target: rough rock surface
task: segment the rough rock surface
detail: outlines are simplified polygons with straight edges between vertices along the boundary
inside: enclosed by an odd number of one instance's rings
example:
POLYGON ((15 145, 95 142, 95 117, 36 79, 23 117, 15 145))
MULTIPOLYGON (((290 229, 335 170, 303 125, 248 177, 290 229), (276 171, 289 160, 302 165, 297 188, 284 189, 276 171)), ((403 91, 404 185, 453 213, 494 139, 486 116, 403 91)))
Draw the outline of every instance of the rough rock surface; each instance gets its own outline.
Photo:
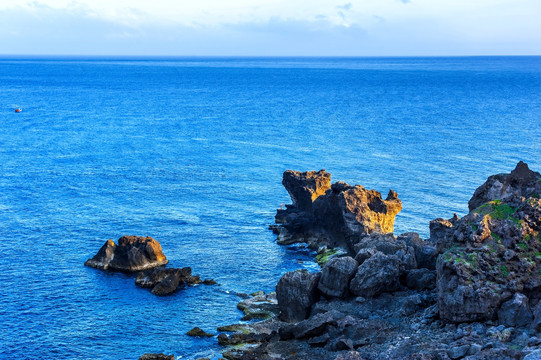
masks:
POLYGON ((355 275, 350 284, 350 290, 352 294, 365 297, 372 297, 380 294, 384 292, 388 292, 398 290, 400 286, 399 280, 400 270, 400 261, 396 256, 388 255, 378 251, 377 253, 365 261, 359 266, 355 275))
POLYGON ((331 186, 331 175, 324 170, 303 172, 288 170, 283 174, 282 184, 288 192, 293 202, 293 206, 301 210, 310 212, 312 209, 312 202, 318 197, 325 194, 325 193, 331 186))
POLYGON ((278 243, 283 244, 289 244, 297 242, 306 242, 310 246, 316 248, 325 245, 333 247, 339 246, 349 251, 349 255, 354 256, 353 246, 360 236, 372 233, 388 233, 393 231, 395 215, 402 209, 401 202, 394 191, 390 190, 385 201, 379 192, 365 189, 362 185, 351 186, 343 182, 338 182, 329 187, 330 181, 330 175, 324 171, 316 172, 300 172, 288 170, 284 174, 283 183, 291 197, 293 204, 278 210, 275 219, 277 225, 270 227, 278 236, 278 243))
POLYGON ((276 287, 276 295, 281 314, 281 318, 286 321, 299 321, 307 318, 310 314, 312 305, 318 300, 319 295, 317 291, 317 287, 320 279, 320 274, 309 273, 307 270, 299 270, 286 273, 279 281, 276 287))
POLYGON ((532 312, 529 307, 528 298, 524 295, 519 293, 515 293, 513 298, 503 303, 498 311, 498 316, 500 323, 508 327, 523 327, 531 324, 533 320, 533 316, 532 312))
POLYGON ((271 292, 266 294, 262 291, 260 292, 253 293, 251 297, 245 299, 237 304, 237 308, 243 312, 245 316, 240 320, 246 321, 256 319, 266 319, 274 317, 279 314, 280 310, 278 304, 275 292, 271 292))
POLYGON ((173 355, 166 355, 162 353, 160 354, 156 354, 148 353, 143 355, 138 359, 141 360, 175 360, 175 356, 173 355))
POLYGON ((345 297, 348 293, 349 284, 354 275, 357 270, 358 264, 356 260, 348 256, 344 257, 336 258, 330 260, 323 268, 321 272, 321 277, 318 286, 319 291, 324 295, 330 297, 345 297))
POLYGON ((518 293, 523 294, 528 300, 529 306, 535 305, 541 298, 541 201, 537 192, 541 183, 541 175, 530 171, 525 163, 519 163, 511 174, 491 176, 475 193, 469 204, 473 208, 470 213, 461 219, 452 219, 443 226, 431 227, 431 236, 438 241, 438 248, 443 253, 438 259, 437 267, 440 316, 446 320, 456 322, 494 320, 499 317, 504 322, 508 322, 511 315, 506 313, 507 305, 502 309, 502 305, 518 293), (503 197, 480 204, 482 201, 490 199, 496 194, 503 197))
POLYGON ((135 280, 135 284, 144 288, 151 288, 151 292, 156 295, 161 296, 169 295, 175 292, 181 287, 185 285, 193 285, 201 283, 199 276, 191 276, 191 267, 185 267, 183 268, 155 268, 139 273, 135 280))
POLYGON ((192 337, 212 337, 215 335, 206 332, 202 329, 198 327, 194 327, 185 334, 192 337))
POLYGON ((140 271, 159 266, 165 265, 168 261, 163 253, 159 242, 150 237, 124 236, 118 240, 118 246, 112 240, 108 240, 102 247, 94 257, 86 261, 84 265, 104 270, 109 270, 127 272, 131 272, 140 271))
MULTIPOLYGON (((541 333, 541 202, 539 198, 541 175, 530 171, 526 164, 520 163, 511 174, 491 176, 475 193, 470 203, 470 213, 463 218, 437 219, 430 223, 430 239, 422 241, 416 233, 407 233, 396 237, 390 233, 357 231, 355 237, 344 222, 334 228, 311 222, 311 218, 297 208, 290 208, 281 213, 284 226, 276 232, 294 231, 315 244, 329 245, 328 239, 347 239, 345 252, 330 260, 319 274, 287 273, 277 286, 279 306, 283 314, 294 308, 303 315, 287 319, 278 317, 251 326, 245 333, 231 335, 239 345, 241 338, 254 340, 251 347, 224 352, 226 359, 325 359, 355 359, 376 360, 387 359, 432 360, 464 359, 473 360, 516 360, 540 358, 541 333), (350 278, 354 260, 357 264, 354 278, 350 278), (343 284, 349 281, 349 292, 343 292, 343 284), (298 302, 310 293, 310 301, 298 302)), ((319 202, 331 197, 350 186, 339 182, 314 201, 311 216, 316 216, 319 202)), ((328 248, 320 253, 329 259, 331 252, 328 248)))
POLYGON ((493 175, 488 178, 486 182, 477 189, 468 203, 469 209, 471 211, 490 201, 499 200, 514 206, 519 206, 524 198, 528 198, 534 194, 541 194, 541 174, 530 170, 527 164, 520 161, 514 170, 509 174, 503 174, 493 175))

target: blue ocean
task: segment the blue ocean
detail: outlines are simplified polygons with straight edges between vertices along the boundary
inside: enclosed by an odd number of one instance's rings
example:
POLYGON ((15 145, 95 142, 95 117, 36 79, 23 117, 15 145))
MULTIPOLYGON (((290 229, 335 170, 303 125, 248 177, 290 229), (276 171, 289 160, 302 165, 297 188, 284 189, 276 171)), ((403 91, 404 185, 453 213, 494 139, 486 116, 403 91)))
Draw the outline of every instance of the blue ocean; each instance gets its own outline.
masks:
POLYGON ((73 58, 5 57, 0 60, 0 359, 135 359, 147 352, 163 352, 184 359, 221 355, 216 339, 196 339, 184 334, 196 325, 215 334, 217 326, 239 322, 242 315, 236 308, 238 294, 272 290, 283 273, 300 268, 317 269, 311 252, 298 246, 278 246, 269 227, 279 206, 290 202, 281 182, 283 170, 328 170, 332 178, 387 193, 392 188, 403 202, 403 211, 396 217, 395 234, 414 231, 427 238, 430 219, 467 214, 467 200, 488 175, 511 171, 520 159, 528 163, 533 170, 541 172, 541 57, 361 58, 73 58), (109 239, 116 240, 123 235, 151 236, 159 241, 172 267, 190 266, 202 278, 214 278, 220 286, 195 286, 162 298, 135 286, 133 276, 96 270, 82 265, 109 239))

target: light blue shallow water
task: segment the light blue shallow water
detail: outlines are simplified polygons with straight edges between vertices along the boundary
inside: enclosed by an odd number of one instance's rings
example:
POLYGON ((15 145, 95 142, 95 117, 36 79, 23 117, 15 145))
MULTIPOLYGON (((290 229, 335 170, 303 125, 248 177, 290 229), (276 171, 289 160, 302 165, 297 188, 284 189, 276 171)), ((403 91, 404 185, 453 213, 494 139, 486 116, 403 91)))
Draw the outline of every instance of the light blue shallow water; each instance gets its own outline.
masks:
POLYGON ((492 173, 509 172, 520 159, 526 161, 534 170, 541 171, 541 57, 489 58, 292 58, 72 59, 0 58, 0 359, 135 359, 144 352, 165 352, 189 359, 220 352, 215 339, 191 339, 184 334, 195 325, 212 332, 217 326, 240 320, 235 292, 270 291, 283 272, 302 267, 315 268, 307 251, 278 246, 268 227, 279 204, 290 202, 280 180, 285 169, 311 170, 326 169, 338 180, 361 184, 386 194, 389 188, 397 191, 405 209, 396 218, 395 232, 417 231, 426 238, 430 219, 465 214, 471 193, 492 173), (191 266, 196 274, 219 281, 220 287, 193 287, 166 298, 155 297, 145 290, 135 287, 131 276, 101 272, 81 265, 109 238, 116 239, 125 234, 151 236, 159 240, 172 267, 191 266), (14 106, 24 107, 21 114, 13 113, 14 106))

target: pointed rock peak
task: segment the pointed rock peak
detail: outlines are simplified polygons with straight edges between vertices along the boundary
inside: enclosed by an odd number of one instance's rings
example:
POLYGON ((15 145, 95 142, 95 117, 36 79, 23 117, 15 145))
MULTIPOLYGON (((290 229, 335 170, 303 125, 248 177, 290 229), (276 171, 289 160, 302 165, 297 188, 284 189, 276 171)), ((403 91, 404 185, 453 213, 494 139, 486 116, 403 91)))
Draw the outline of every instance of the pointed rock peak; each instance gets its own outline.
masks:
POLYGON ((536 173, 529 169, 528 165, 522 161, 519 161, 517 165, 510 175, 511 175, 511 179, 517 181, 531 181, 535 179, 536 177, 536 173))
POLYGON ((397 193, 394 191, 390 189, 386 199, 386 201, 395 200, 399 199, 398 198, 397 193))

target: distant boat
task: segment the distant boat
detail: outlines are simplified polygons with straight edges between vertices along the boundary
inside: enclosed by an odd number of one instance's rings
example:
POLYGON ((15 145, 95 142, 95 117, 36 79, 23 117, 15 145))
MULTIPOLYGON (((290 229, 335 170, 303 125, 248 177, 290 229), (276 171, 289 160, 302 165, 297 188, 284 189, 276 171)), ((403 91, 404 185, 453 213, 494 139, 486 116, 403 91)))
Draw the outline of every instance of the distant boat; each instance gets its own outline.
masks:
POLYGON ((15 108, 15 112, 18 113, 19 113, 23 110, 19 107, 17 108, 15 108))

